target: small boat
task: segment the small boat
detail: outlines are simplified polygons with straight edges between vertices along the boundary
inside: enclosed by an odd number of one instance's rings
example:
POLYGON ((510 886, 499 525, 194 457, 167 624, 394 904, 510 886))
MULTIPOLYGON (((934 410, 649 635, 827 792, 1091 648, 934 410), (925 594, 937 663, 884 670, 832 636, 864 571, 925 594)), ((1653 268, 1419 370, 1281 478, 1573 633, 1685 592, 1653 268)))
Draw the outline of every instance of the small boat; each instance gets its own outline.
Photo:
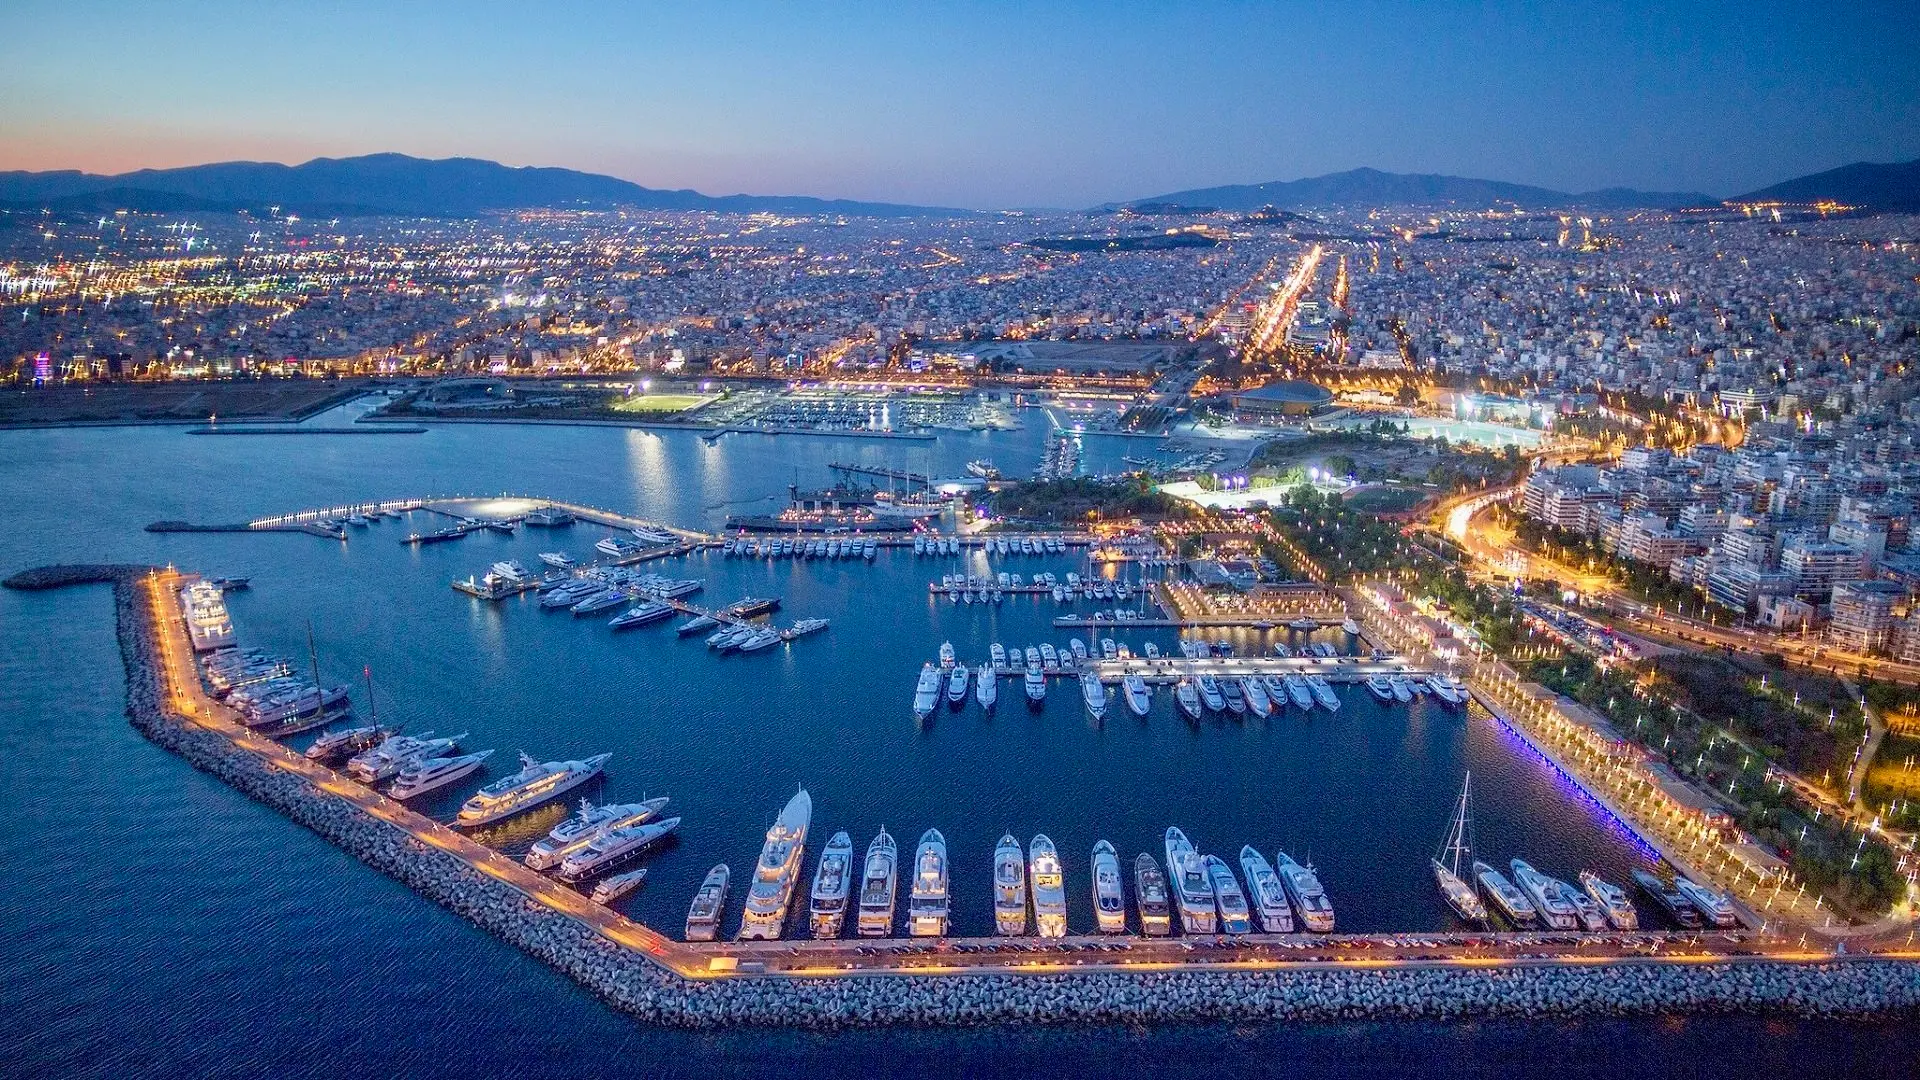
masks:
POLYGON ((1250 898, 1262 931, 1270 933, 1291 933, 1294 929, 1292 910, 1287 899, 1284 886, 1268 861, 1252 845, 1246 845, 1240 854, 1241 867, 1251 894, 1250 898))
POLYGON ((1120 867, 1114 847, 1104 839, 1097 842, 1092 849, 1093 898, 1098 929, 1104 933, 1123 933, 1126 929, 1126 908, 1120 867))
POLYGON ((810 930, 815 939, 839 938, 844 923, 853 876, 852 864, 853 846, 848 832, 841 831, 835 833, 824 848, 814 879, 810 896, 810 930))
POLYGON ((1063 869, 1052 841, 1042 833, 1034 837, 1029 846, 1029 878, 1037 932, 1040 937, 1062 938, 1067 934, 1063 869))
POLYGON ((997 703, 997 692, 998 678, 991 665, 982 665, 975 679, 975 696, 983 710, 991 712, 997 703))
POLYGON ((945 937, 948 931, 950 904, 949 871, 946 846, 943 835, 936 829, 929 829, 923 834, 916 854, 913 883, 909 897, 908 925, 910 935, 918 937, 945 937))
POLYGON ((1219 914, 1221 932, 1229 934, 1244 934, 1252 932, 1252 923, 1248 903, 1237 879, 1226 862, 1216 855, 1205 855, 1202 860, 1212 885, 1219 914))
POLYGON ((1625 891, 1602 878, 1592 870, 1582 870, 1578 876, 1578 880, 1588 896, 1599 906, 1614 929, 1622 931, 1638 930, 1639 925, 1638 914, 1625 891))
POLYGON ((897 888, 897 844, 883 827, 869 846, 864 860, 859 899, 857 933, 864 937, 884 937, 892 934, 897 888))
POLYGON ((1738 924, 1737 915, 1731 899, 1723 893, 1694 881, 1682 875, 1676 875, 1674 887, 1682 895, 1715 927, 1730 928, 1738 924))
POLYGON ((1010 833, 1002 837, 996 847, 994 860, 995 918, 995 932, 1003 936, 1024 936, 1028 931, 1028 917, 1025 858, 1019 842, 1010 833))
POLYGON ((1495 907, 1516 927, 1522 928, 1532 926, 1538 919, 1538 912, 1525 892, 1518 888, 1496 869, 1482 861, 1475 860, 1471 868, 1473 877, 1495 907))
POLYGON ((1149 714, 1152 704, 1151 692, 1143 677, 1138 674, 1129 674, 1123 678, 1123 692, 1129 710, 1137 716, 1144 717, 1149 714))
POLYGON ((1144 852, 1136 857, 1134 868, 1135 901, 1140 914, 1142 933, 1148 936, 1166 936, 1171 934, 1171 905, 1166 879, 1152 855, 1144 852))
POLYGON ((1208 710, 1215 712, 1225 711, 1226 701, 1221 691, 1217 680, 1212 675, 1201 675, 1198 680, 1198 687, 1201 699, 1208 710))
POLYGON ((1330 933, 1335 927, 1334 909, 1312 867, 1298 863, 1281 850, 1277 855, 1276 871, 1307 930, 1318 933, 1330 933))
POLYGON ((1509 861, 1514 883, 1527 893, 1543 922, 1551 930, 1573 930, 1579 927, 1578 915, 1570 897, 1564 894, 1560 883, 1540 872, 1523 860, 1517 858, 1509 861))
POLYGON ((645 867, 606 878, 599 882, 592 891, 589 898, 592 902, 603 906, 611 903, 637 887, 644 881, 647 874, 645 867))
POLYGON ((1090 715, 1096 720, 1104 719, 1108 705, 1108 700, 1104 685, 1096 674, 1089 671, 1081 675, 1080 679, 1085 705, 1090 715))
POLYGON ((1199 693, 1194 683, 1183 679, 1176 685, 1174 694, 1176 703, 1181 711, 1187 716, 1190 721, 1197 722, 1202 716, 1202 705, 1199 693))
POLYGON ((692 900, 685 926, 684 937, 689 941, 712 941, 717 938, 729 891, 730 870, 725 863, 715 866, 708 872, 692 900))
POLYGON ((1258 677, 1249 676, 1238 680, 1245 703, 1245 707, 1255 716, 1264 718, 1269 716, 1273 709, 1273 704, 1258 677))

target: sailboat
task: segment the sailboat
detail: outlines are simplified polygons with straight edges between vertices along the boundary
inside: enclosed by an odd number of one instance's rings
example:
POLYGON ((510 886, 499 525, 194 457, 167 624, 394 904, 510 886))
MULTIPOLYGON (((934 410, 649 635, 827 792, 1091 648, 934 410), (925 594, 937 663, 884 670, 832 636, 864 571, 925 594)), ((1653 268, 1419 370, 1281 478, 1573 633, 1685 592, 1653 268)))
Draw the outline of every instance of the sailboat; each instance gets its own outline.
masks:
POLYGON ((1430 862, 1437 884, 1450 907, 1463 919, 1483 926, 1488 922, 1488 910, 1481 899, 1460 873, 1463 864, 1472 865, 1472 831, 1470 805, 1470 787, 1471 775, 1469 771, 1465 780, 1441 850, 1430 862))

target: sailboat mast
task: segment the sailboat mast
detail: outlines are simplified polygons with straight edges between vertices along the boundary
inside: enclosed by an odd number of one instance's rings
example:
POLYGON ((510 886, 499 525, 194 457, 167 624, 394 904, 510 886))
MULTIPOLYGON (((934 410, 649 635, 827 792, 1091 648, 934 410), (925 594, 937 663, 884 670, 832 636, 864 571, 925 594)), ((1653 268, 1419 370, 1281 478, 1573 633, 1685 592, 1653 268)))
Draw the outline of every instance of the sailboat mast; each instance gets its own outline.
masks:
POLYGON ((317 663, 317 651, 315 645, 312 623, 309 618, 306 625, 309 647, 310 661, 314 685, 317 691, 320 687, 320 680, 317 663))
POLYGON ((363 673, 367 686, 367 691, 370 714, 370 718, 374 726, 378 727, 377 710, 377 702, 374 695, 374 689, 371 677, 370 666, 363 666, 363 673))

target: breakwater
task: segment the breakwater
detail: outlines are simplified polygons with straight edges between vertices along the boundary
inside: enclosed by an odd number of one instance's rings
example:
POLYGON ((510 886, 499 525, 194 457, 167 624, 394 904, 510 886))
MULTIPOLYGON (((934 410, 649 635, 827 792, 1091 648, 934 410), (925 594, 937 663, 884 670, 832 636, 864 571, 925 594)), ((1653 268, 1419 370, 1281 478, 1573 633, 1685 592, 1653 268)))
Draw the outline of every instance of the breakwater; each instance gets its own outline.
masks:
POLYGON ((852 1025, 1068 1022, 1151 1022, 1190 1019, 1281 1019, 1526 1017, 1564 1015, 1637 1015, 1711 1011, 1852 1015, 1920 1009, 1920 966, 1893 960, 1632 962, 1587 966, 1520 963, 1483 966, 1346 964, 1282 965, 1260 970, 1038 973, 681 977, 627 946, 365 813, 221 735, 171 714, 156 643, 155 607, 143 584, 148 567, 46 567, 8 580, 14 587, 45 588, 93 582, 113 582, 119 643, 127 677, 129 719, 145 736, 326 838, 366 863, 571 977, 617 1009, 649 1022, 686 1026, 757 1024, 827 1028, 852 1025))

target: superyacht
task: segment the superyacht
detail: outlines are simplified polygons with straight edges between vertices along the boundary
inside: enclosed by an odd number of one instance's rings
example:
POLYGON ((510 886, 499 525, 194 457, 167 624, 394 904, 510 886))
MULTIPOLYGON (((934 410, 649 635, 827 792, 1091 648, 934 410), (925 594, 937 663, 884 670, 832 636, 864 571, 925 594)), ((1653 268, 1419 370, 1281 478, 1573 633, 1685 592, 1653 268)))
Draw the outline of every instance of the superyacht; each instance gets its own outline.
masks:
POLYGON ((1184 932, 1191 934, 1210 934, 1216 932, 1215 903, 1212 886, 1202 861, 1183 832, 1176 827, 1168 827, 1165 836, 1166 859, 1180 922, 1184 932))
POLYGON ((1221 931, 1230 934, 1245 934, 1253 931, 1247 900, 1231 869, 1225 861, 1214 855, 1205 855, 1201 861, 1212 885, 1219 914, 1221 931))
POLYGON ((392 736, 379 745, 356 756, 348 762, 347 771, 351 778, 370 785, 394 776, 412 762, 457 750, 458 742, 468 734, 464 732, 456 736, 443 738, 430 738, 431 733, 424 733, 418 737, 399 735, 392 736))
POLYGON ((1277 872, 1306 929, 1316 933, 1330 933, 1334 928, 1335 920, 1334 910, 1311 866, 1305 866, 1295 861, 1283 850, 1277 853, 1277 872))
POLYGON ((1261 930, 1268 933, 1291 933, 1294 929, 1294 921, 1284 886, 1268 861, 1252 845, 1246 845, 1240 854, 1241 867, 1251 894, 1250 899, 1259 920, 1261 930))
POLYGON ((711 868, 691 902, 683 934, 688 941, 712 941, 716 939, 729 891, 730 869, 723 863, 711 868))
POLYGON ((330 732, 322 735, 304 751, 304 756, 311 761, 330 763, 344 756, 354 755, 372 748, 395 733, 376 724, 330 732))
POLYGON ((664 796, 637 803, 607 804, 596 807, 582 799, 580 812, 557 825, 543 838, 532 846, 522 861, 530 868, 543 871, 556 867, 568 856, 584 848, 598 835, 618 829, 644 824, 654 819, 670 801, 664 796))
POLYGON ((600 775, 611 754, 604 753, 581 760, 539 762, 521 753, 522 770, 482 788, 461 807, 454 824, 466 828, 479 828, 532 809, 561 796, 600 775))
POLYGON ((1024 936, 1028 931, 1028 918, 1025 863, 1024 855, 1017 839, 1010 834, 1002 836, 996 848, 994 859, 995 919, 995 932, 1003 936, 1024 936))
POLYGON ((1103 839, 1094 844, 1091 859, 1093 898, 1098 930, 1104 933, 1123 933, 1126 929, 1126 907, 1120 866, 1115 850, 1111 844, 1103 839))
POLYGON ((783 809, 769 829, 746 896, 739 936, 741 940, 771 940, 781 938, 793 891, 799 876, 812 809, 810 794, 802 787, 783 809))
POLYGON ((1142 933, 1148 936, 1168 936, 1171 932, 1171 907, 1166 878, 1151 855, 1143 852, 1136 857, 1134 868, 1134 884, 1136 904, 1140 913, 1142 933))
POLYGON ((922 836, 915 860, 914 878, 909 897, 908 927, 910 935, 918 937, 943 937, 947 934, 950 904, 947 850, 943 835, 936 829, 929 829, 922 836))
POLYGON ((476 753, 446 758, 419 759, 402 769, 388 791, 390 797, 402 801, 428 793, 456 782, 479 769, 493 751, 485 750, 476 753))
POLYGON ((1546 926, 1555 930, 1572 930, 1578 928, 1579 922, 1576 910, 1570 898, 1563 893, 1561 883, 1538 871, 1525 861, 1515 858, 1509 862, 1514 882, 1527 893, 1546 926))
POLYGON ((1063 869, 1053 842, 1042 833, 1034 837, 1029 846, 1030 891, 1033 899, 1036 932, 1040 937, 1061 938, 1067 935, 1067 915, 1064 888, 1063 869))
POLYGON ((666 603, 657 601, 651 601, 641 604, 609 620, 609 627, 615 630, 621 630, 646 625, 653 622, 669 618, 675 613, 675 609, 666 603))
POLYGON ((633 858, 667 837, 676 829, 681 819, 674 817, 599 833, 584 847, 570 854, 560 864, 557 875, 564 881, 574 883, 633 858))
POLYGON ((848 832, 841 831, 835 833, 824 848, 813 883, 810 896, 810 929, 815 939, 832 939, 840 936, 847 911, 853 876, 852 871, 853 846, 848 832))
POLYGON ((892 934, 897 888, 897 844, 883 827, 869 846, 865 857, 860 889, 857 931, 862 937, 886 937, 892 934))

